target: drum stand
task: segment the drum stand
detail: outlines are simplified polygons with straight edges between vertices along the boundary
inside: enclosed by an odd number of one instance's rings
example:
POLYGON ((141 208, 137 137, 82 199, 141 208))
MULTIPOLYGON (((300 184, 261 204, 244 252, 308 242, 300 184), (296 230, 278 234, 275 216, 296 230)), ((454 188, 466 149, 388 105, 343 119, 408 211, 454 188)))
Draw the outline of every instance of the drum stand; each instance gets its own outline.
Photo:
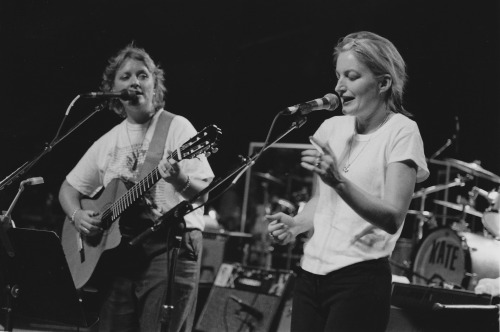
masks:
POLYGON ((412 199, 421 198, 420 205, 420 212, 417 216, 418 222, 415 226, 414 231, 413 244, 416 245, 422 240, 423 236, 423 229, 427 219, 425 212, 425 203, 427 195, 454 187, 459 186, 464 186, 465 184, 464 179, 459 176, 452 181, 446 184, 438 185, 430 186, 432 187, 423 188, 413 194, 412 199))

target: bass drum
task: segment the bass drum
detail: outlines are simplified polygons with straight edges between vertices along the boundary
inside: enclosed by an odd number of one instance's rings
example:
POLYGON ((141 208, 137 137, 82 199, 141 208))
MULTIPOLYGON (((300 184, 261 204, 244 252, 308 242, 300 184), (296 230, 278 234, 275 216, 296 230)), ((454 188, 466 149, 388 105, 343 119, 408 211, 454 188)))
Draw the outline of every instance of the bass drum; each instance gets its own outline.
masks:
POLYGON ((466 232, 457 232, 448 228, 441 228, 430 233, 421 243, 414 259, 412 279, 413 284, 436 286, 446 288, 461 288, 472 291, 481 278, 496 278, 500 276, 500 241, 484 237, 477 234, 466 232))

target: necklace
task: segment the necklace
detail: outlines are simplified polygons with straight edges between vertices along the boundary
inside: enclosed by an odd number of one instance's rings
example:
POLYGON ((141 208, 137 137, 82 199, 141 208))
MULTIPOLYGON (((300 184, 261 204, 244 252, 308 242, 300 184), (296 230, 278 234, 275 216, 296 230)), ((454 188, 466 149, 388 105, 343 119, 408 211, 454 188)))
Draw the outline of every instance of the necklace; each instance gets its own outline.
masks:
POLYGON ((346 174, 348 172, 350 167, 355 161, 363 151, 367 145, 368 145, 372 138, 375 133, 386 123, 389 118, 391 113, 389 111, 383 122, 381 122, 377 128, 370 136, 367 142, 366 142, 352 161, 349 161, 351 156, 351 152, 352 146, 356 132, 353 135, 349 143, 349 147, 347 159, 345 166, 344 165, 343 170, 346 174))
POLYGON ((136 171, 137 170, 138 162, 140 155, 140 150, 142 149, 145 139, 147 133, 151 124, 152 120, 153 119, 150 119, 146 128, 146 130, 142 138, 141 144, 137 146, 138 147, 134 150, 133 151, 133 147, 129 132, 129 125, 127 121, 126 124, 126 132, 129 143, 132 150, 132 171, 136 171))

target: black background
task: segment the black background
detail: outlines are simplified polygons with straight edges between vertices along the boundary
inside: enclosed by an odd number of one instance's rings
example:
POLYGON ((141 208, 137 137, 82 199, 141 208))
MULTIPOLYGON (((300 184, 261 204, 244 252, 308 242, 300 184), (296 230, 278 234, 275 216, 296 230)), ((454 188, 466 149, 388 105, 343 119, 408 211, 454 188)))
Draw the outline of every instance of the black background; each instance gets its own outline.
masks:
MULTIPOLYGON (((453 157, 467 162, 481 160, 483 168, 500 175, 499 119, 500 101, 500 40, 499 1, 483 0, 471 2, 452 1, 360 0, 321 1, 317 0, 121 1, 80 1, 5 0, 0 3, 1 108, 0 137, 2 148, 0 180, 42 151, 45 143, 51 141, 71 101, 80 93, 98 90, 107 59, 132 41, 144 48, 165 70, 168 93, 166 109, 184 115, 199 129, 213 123, 224 131, 219 152, 209 158, 216 176, 223 176, 237 164, 239 154, 247 155, 249 142, 263 142, 274 116, 285 107, 320 97, 334 89, 335 78, 331 52, 337 40, 348 33, 361 30, 369 30, 387 37, 398 47, 408 65, 409 82, 404 103, 419 125, 428 158, 455 133, 458 119, 459 143, 445 150, 439 158, 453 157)), ((60 213, 57 200, 53 200, 64 178, 92 142, 121 120, 106 109, 96 115, 60 143, 22 177, 43 176, 46 184, 25 190, 13 213, 14 218, 44 219, 46 213, 60 213), (48 204, 52 204, 52 212, 45 211, 48 204)), ((306 124, 280 141, 286 143, 304 143, 322 121, 335 114, 323 111, 311 114, 306 124)), ((63 132, 92 112, 97 102, 79 100, 71 110, 63 132)), ((1 209, 6 210, 17 192, 19 179, 0 193, 1 209)), ((288 127, 290 119, 280 118, 273 135, 288 127)), ((430 178, 421 185, 428 186, 436 184, 436 176, 431 172, 430 178)), ((492 190, 497 184, 484 183, 484 190, 492 190)))

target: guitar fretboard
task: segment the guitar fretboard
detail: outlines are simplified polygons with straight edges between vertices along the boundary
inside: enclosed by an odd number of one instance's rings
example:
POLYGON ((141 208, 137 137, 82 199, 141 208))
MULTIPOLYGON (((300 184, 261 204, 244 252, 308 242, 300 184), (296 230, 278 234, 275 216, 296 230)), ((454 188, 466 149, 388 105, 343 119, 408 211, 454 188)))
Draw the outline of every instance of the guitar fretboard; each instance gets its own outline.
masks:
MULTIPOLYGON (((158 182, 162 178, 157 166, 151 172, 133 186, 124 194, 106 209, 102 214, 101 220, 104 228, 107 229, 121 214, 141 197, 146 192, 158 182)), ((178 154, 177 151, 175 151, 167 158, 179 161, 177 158, 178 154)))

